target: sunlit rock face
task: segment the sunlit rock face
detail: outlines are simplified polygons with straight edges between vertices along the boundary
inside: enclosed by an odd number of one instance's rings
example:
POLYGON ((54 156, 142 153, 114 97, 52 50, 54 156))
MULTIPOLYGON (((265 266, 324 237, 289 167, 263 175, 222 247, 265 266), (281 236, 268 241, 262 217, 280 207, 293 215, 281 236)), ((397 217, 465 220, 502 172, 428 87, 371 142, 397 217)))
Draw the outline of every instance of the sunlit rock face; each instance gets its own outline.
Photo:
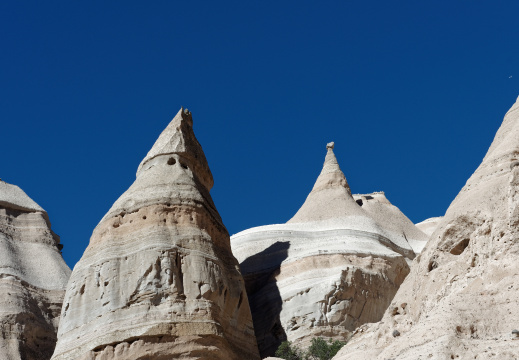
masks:
POLYGON ((288 340, 306 346, 313 337, 345 339, 359 325, 380 320, 384 312, 409 270, 409 263, 415 256, 414 246, 420 250, 428 237, 422 232, 380 193, 352 196, 347 180, 340 169, 331 144, 327 145, 327 153, 322 171, 304 204, 292 219, 285 224, 271 225, 249 229, 232 236, 231 242, 234 254, 238 259, 245 279, 259 347, 262 356, 273 355, 281 341, 288 340))
POLYGON ((421 254, 415 261, 410 274, 403 283, 381 322, 361 327, 347 346, 336 356, 335 360, 357 359, 361 360, 384 359, 414 360, 421 359, 519 359, 519 334, 512 333, 519 328, 519 117, 519 105, 517 101, 508 112, 491 146, 481 164, 452 203, 421 254))
POLYGON ((429 236, 433 235, 432 234, 436 229, 440 223, 443 217, 433 217, 416 224, 416 228, 417 227, 422 231, 429 236))
POLYGON ((259 359, 248 300, 238 263, 231 252, 229 235, 208 193, 214 182, 203 151, 193 132, 191 113, 182 109, 163 132, 138 168, 136 180, 126 192, 119 198, 94 230, 89 245, 81 259, 75 267, 67 288, 54 360, 84 359, 95 360, 120 359, 134 360, 191 359, 224 360, 259 359))
POLYGON ((63 260, 60 252, 61 246, 59 237, 52 231, 47 213, 18 187, 0 180, 0 347, 0 360, 48 360, 52 355, 56 342, 61 307, 70 270, 63 260))

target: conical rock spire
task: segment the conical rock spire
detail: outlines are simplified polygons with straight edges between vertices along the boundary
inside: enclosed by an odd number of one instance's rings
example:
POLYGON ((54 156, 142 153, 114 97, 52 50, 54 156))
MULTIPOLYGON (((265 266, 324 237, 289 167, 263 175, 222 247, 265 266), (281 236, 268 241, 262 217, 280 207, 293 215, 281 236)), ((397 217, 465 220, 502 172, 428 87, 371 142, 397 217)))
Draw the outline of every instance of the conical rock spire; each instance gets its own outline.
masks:
POLYGON ((82 359, 177 359, 224 360, 259 359, 248 301, 238 263, 231 253, 229 236, 213 203, 209 193, 213 180, 202 149, 193 133, 191 113, 182 109, 162 133, 139 167, 135 183, 119 198, 94 230, 90 243, 83 256, 75 267, 67 288, 57 346, 53 358, 57 360, 82 359))
POLYGON ((347 216, 356 215, 366 217, 366 216, 356 203, 352 196, 351 191, 345 176, 341 170, 333 150, 334 142, 327 144, 327 152, 322 170, 304 204, 288 223, 299 223, 346 217, 347 216))
POLYGON ((381 193, 352 196, 350 188, 333 152, 334 143, 327 144, 327 152, 323 168, 305 202, 294 217, 285 224, 268 225, 242 231, 232 237, 232 247, 245 277, 258 343, 262 357, 273 355, 281 341, 287 340, 298 343, 303 347, 309 345, 310 339, 320 336, 344 340, 357 327, 365 323, 379 320, 409 270, 408 262, 416 256, 412 248, 415 238, 420 245, 427 237, 381 193))
POLYGON ((347 192, 351 195, 351 191, 345 176, 341 170, 335 155, 333 151, 335 143, 333 142, 326 144, 327 152, 322 170, 312 190, 313 191, 319 191, 324 189, 336 187, 340 187, 345 188, 347 192))

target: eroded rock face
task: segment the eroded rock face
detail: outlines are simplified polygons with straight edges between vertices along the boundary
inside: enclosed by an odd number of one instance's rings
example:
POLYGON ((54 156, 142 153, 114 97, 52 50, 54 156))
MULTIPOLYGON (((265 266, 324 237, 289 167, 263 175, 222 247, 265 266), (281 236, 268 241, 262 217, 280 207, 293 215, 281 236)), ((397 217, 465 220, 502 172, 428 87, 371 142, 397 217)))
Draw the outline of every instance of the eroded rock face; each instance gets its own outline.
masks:
POLYGON ((512 331, 518 328, 519 320, 519 194, 519 105, 517 101, 508 112, 491 146, 481 164, 452 203, 422 253, 415 261, 410 274, 403 283, 381 322, 361 327, 351 341, 334 359, 338 360, 355 359, 479 359, 517 359, 519 355, 519 339, 512 331))
POLYGON ((273 355, 280 343, 287 339, 303 347, 308 346, 312 338, 318 336, 329 338, 345 339, 359 325, 380 319, 409 270, 407 262, 415 257, 411 242, 421 248, 427 237, 420 231, 395 207, 388 202, 383 193, 357 195, 357 202, 351 194, 350 188, 333 152, 333 143, 329 145, 323 169, 305 203, 293 218, 285 224, 263 226, 246 230, 233 236, 231 240, 233 251, 240 262, 250 300, 257 340, 262 356, 273 355))
POLYGON ((191 359, 224 360, 259 359, 247 296, 238 263, 231 253, 229 236, 209 194, 213 181, 204 153, 193 132, 191 113, 182 109, 163 132, 139 167, 135 182, 114 204, 93 232, 90 243, 83 256, 74 269, 66 293, 54 360, 88 359, 92 360, 123 359, 132 360, 191 359))
POLYGON ((61 307, 70 270, 61 256, 59 238, 51 229, 47 213, 18 187, 0 180, 0 347, 0 359, 11 360, 48 360, 52 355, 56 342, 61 307))

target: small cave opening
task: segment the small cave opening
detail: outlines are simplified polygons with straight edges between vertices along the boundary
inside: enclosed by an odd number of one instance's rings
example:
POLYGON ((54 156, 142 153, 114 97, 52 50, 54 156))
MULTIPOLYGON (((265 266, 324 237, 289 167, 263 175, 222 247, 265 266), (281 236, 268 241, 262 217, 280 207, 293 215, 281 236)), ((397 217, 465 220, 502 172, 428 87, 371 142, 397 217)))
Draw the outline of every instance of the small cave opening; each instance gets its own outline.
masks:
POLYGON ((437 262, 434 259, 430 261, 428 267, 428 271, 430 272, 435 269, 439 266, 437 262))
POLYGON ((363 206, 363 202, 362 199, 358 199, 357 201, 356 199, 356 203, 360 206, 363 206))
POLYGON ((167 162, 168 165, 174 165, 176 162, 176 160, 172 157, 170 157, 167 162))
POLYGON ((463 253, 464 251, 468 246, 470 242, 470 239, 465 239, 461 241, 455 246, 450 250, 450 253, 454 255, 459 255, 463 253))

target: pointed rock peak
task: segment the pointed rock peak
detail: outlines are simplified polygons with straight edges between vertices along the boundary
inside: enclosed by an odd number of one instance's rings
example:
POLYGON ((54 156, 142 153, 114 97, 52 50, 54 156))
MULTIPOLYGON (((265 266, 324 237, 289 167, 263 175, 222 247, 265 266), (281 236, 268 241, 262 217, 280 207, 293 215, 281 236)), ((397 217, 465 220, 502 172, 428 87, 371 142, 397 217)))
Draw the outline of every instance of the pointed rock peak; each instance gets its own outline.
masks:
POLYGON ((344 174, 341 170, 336 157, 333 151, 335 145, 334 142, 331 142, 326 145, 327 152, 322 170, 311 192, 323 190, 327 188, 336 187, 342 187, 346 188, 348 193, 351 195, 351 191, 344 174))
POLYGON ((165 160, 169 164, 178 162, 182 167, 191 169, 193 174, 209 191, 213 185, 213 178, 204 153, 200 144, 194 135, 192 115, 190 111, 182 107, 175 116, 159 137, 147 155, 142 161, 137 171, 137 178, 142 173, 154 166, 157 163, 161 163, 165 160))
POLYGON ((327 144, 327 152, 322 170, 304 204, 294 216, 286 223, 299 223, 325 220, 335 218, 340 218, 350 215, 357 215, 366 216, 363 211, 353 199, 350 188, 333 152, 334 143, 327 144))

